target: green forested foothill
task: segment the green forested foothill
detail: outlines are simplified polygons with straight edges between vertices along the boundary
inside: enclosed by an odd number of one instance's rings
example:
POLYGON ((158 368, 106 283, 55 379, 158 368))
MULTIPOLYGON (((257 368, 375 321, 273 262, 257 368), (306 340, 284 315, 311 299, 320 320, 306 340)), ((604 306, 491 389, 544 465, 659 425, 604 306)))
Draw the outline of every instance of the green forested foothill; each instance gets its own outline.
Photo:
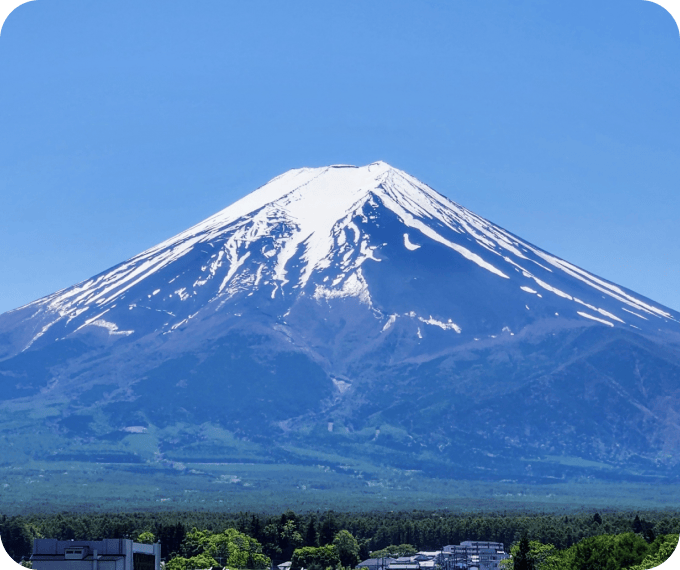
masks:
POLYGON ((17 561, 31 556, 33 538, 97 540, 103 538, 129 538, 144 542, 160 540, 162 557, 167 561, 169 570, 188 570, 213 564, 235 568, 263 568, 275 563, 291 560, 306 568, 334 566, 336 556, 341 565, 348 566, 381 552, 398 554, 419 550, 437 550, 448 544, 457 544, 466 540, 485 540, 502 542, 517 552, 523 535, 527 537, 529 549, 524 558, 533 570, 614 570, 621 568, 640 570, 669 556, 680 532, 680 512, 645 511, 635 512, 623 511, 561 515, 555 514, 501 513, 487 514, 422 511, 352 513, 321 511, 299 514, 289 510, 279 515, 248 513, 183 512, 98 514, 64 513, 55 515, 35 514, 0 518, 0 535, 7 552, 17 561), (606 565, 597 565, 604 555, 606 565))

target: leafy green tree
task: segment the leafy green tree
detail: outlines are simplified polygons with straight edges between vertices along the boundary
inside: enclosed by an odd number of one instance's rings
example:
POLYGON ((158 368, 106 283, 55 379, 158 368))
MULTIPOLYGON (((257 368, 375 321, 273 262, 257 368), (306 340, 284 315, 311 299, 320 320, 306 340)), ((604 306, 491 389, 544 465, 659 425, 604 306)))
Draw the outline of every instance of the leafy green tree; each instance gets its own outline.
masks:
POLYGON ((3 520, 3 524, 0 524, 0 534, 2 537, 2 542, 5 549, 9 556, 16 560, 20 560, 23 557, 29 557, 32 550, 33 536, 30 528, 18 517, 12 517, 11 519, 3 520))
POLYGON ((194 528, 186 537, 182 547, 183 552, 189 553, 189 557, 177 557, 170 561, 180 566, 168 570, 191 570, 191 568, 182 565, 197 563, 196 560, 213 560, 216 566, 227 566, 233 568, 244 568, 261 569, 268 568, 271 563, 271 559, 263 554, 262 547, 258 541, 233 528, 229 528, 220 533, 215 533, 205 530, 200 531, 194 528))
POLYGON ((335 545, 326 545, 318 547, 304 547, 295 550, 291 560, 291 570, 299 570, 302 568, 309 570, 325 570, 328 568, 338 568, 341 564, 335 545))
POLYGON ((155 536, 152 532, 146 531, 141 533, 140 533, 137 538, 136 542, 146 544, 153 544, 155 541, 155 536))
POLYGON ((296 524, 294 520, 289 520, 286 521, 280 534, 280 545, 282 556, 286 560, 290 559, 294 550, 303 546, 304 542, 303 538, 296 528, 296 524))
POLYGON ((645 540, 638 535, 631 533, 616 535, 603 535, 585 538, 568 550, 572 551, 567 554, 570 566, 574 570, 617 570, 641 563, 647 553, 648 546, 645 540))
POLYGON ((201 531, 194 527, 191 531, 186 534, 181 546, 182 557, 189 558, 197 555, 203 552, 207 539, 210 534, 210 531, 201 531))
POLYGON ((214 534, 208 537, 206 543, 205 552, 212 556, 220 559, 224 566, 228 566, 234 568, 249 568, 258 569, 270 567, 271 560, 262 553, 262 547, 258 541, 240 532, 233 528, 229 528, 221 533, 214 534))
MULTIPOLYGON (((544 544, 538 541, 529 541, 529 551, 527 557, 531 562, 532 566, 536 570, 562 570, 560 553, 553 544, 544 544)), ((516 570, 515 562, 520 558, 519 553, 521 541, 512 547, 510 553, 513 557, 500 562, 502 566, 505 570, 516 570)))
POLYGON ((390 545, 380 550, 377 550, 370 553, 371 558, 376 558, 391 557, 395 558, 405 556, 411 556, 417 554, 417 550, 412 544, 402 544, 398 545, 390 545))
POLYGON ((219 566, 216 560, 205 554, 201 554, 188 558, 180 556, 176 557, 169 561, 165 566, 166 570, 200 570, 219 566))
POLYGON ((274 558, 282 558, 282 551, 280 545, 280 536, 279 525, 273 522, 266 525, 265 526, 262 531, 263 540, 265 545, 265 550, 274 558))
POLYGON ((666 535, 658 537, 650 547, 650 551, 640 564, 631 566, 626 570, 648 570, 656 567, 660 565, 668 559, 674 551, 678 543, 678 535, 666 535))
POLYGON ((336 548, 341 563, 343 567, 349 567, 353 568, 359 561, 359 544, 352 534, 346 530, 340 530, 335 537, 333 543, 336 548))

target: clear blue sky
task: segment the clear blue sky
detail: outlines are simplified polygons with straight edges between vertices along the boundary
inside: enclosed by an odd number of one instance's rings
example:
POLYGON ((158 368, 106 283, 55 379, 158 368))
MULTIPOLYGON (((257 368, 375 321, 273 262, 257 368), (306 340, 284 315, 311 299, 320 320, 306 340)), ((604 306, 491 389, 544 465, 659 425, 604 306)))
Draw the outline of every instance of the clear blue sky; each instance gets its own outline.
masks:
POLYGON ((555 254, 677 310, 680 306, 680 39, 674 19, 660 6, 641 0, 541 0, 355 1, 97 0, 35 0, 11 13, 0 34, 0 313, 91 276, 196 223, 289 168, 337 163, 366 164, 380 159, 409 172, 461 204, 555 254))

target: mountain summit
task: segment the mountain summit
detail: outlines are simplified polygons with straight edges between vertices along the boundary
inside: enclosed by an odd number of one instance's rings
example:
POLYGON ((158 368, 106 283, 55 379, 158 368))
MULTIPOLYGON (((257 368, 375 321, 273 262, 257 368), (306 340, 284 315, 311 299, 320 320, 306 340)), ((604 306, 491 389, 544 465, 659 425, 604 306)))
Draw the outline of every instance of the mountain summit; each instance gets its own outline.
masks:
POLYGON ((205 221, 90 279, 0 316, 0 375, 5 423, 0 432, 23 441, 14 462, 51 441, 51 462, 80 455, 85 463, 102 457, 160 468, 170 461, 205 463, 268 458, 273 463, 303 464, 329 453, 396 469, 422 469, 439 477, 543 480, 594 473, 616 478, 669 477, 678 460, 680 430, 674 414, 680 394, 680 314, 548 253, 453 202, 411 176, 381 161, 362 167, 344 165, 290 170, 205 221), (537 457, 527 472, 526 457, 537 457), (40 431, 41 444, 28 435, 40 431))
POLYGON ((39 300, 19 310, 31 312, 32 327, 22 327, 26 342, 17 344, 15 350, 68 337, 85 328, 101 327, 112 336, 144 336, 153 332, 172 333, 190 319, 221 311, 226 304, 254 295, 281 302, 288 309, 300 298, 311 297, 317 301, 354 297, 369 307, 381 332, 403 316, 422 331, 432 327, 460 334, 490 336, 520 329, 530 323, 553 316, 654 332, 660 329, 678 332, 678 317, 673 312, 591 274, 532 245, 454 203, 411 176, 381 161, 360 168, 346 165, 291 170, 190 229, 89 280, 39 300))

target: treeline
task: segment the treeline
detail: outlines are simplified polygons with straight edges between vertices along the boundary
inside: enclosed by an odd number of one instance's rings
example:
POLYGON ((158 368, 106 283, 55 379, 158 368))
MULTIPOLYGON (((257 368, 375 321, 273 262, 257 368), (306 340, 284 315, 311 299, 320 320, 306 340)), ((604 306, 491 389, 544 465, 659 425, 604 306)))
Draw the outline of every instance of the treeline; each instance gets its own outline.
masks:
POLYGON ((341 529, 348 531, 357 541, 360 559, 368 558, 370 553, 394 545, 409 544, 420 550, 437 550, 448 544, 457 544, 465 540, 485 540, 503 542, 508 548, 526 534, 530 540, 552 545, 559 550, 567 549, 587 537, 633 533, 650 544, 661 535, 680 533, 680 513, 652 511, 638 512, 609 512, 568 515, 500 513, 480 514, 421 511, 396 512, 342 513, 330 511, 299 514, 288 511, 279 515, 244 513, 182 512, 149 513, 25 515, 0 518, 0 534, 7 552, 17 561, 31 556, 33 538, 96 540, 104 538, 129 538, 136 541, 143 532, 151 533, 161 544, 162 557, 167 560, 185 554, 183 544, 194 528, 210 533, 222 533, 229 527, 256 540, 262 547, 261 553, 275 563, 290 560, 296 548, 330 546, 341 529))

